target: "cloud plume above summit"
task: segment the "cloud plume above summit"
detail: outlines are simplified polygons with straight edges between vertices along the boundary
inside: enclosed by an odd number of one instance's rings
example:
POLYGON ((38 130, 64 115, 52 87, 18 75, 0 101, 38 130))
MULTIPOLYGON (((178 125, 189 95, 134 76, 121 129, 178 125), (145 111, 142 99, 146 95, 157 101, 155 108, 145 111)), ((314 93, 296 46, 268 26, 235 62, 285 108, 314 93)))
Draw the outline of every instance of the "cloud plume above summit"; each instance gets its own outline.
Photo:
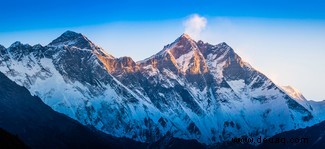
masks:
POLYGON ((197 39, 200 35, 200 34, 205 28, 207 24, 207 20, 206 18, 201 16, 197 14, 194 14, 190 16, 183 22, 184 28, 185 26, 185 30, 184 32, 188 34, 194 38, 195 39, 197 39))

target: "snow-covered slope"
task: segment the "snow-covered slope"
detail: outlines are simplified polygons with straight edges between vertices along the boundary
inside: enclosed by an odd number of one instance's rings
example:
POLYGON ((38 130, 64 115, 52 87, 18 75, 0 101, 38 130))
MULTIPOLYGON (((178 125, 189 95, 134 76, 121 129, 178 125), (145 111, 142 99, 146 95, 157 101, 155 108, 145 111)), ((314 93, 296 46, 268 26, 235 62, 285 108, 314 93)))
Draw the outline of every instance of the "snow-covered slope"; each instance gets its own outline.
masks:
POLYGON ((52 148, 68 149, 75 148, 89 149, 94 148, 130 148, 130 146, 135 146, 132 148, 144 148, 144 145, 134 141, 126 139, 118 139, 87 127, 74 120, 73 120, 65 115, 58 113, 42 102, 40 98, 35 96, 32 96, 26 88, 18 85, 0 72, 0 144, 0 148, 21 149, 25 148, 27 149, 31 148, 35 149, 52 148), (24 145, 15 147, 13 143, 22 143, 20 142, 7 142, 8 135, 3 135, 3 129, 4 129, 23 141, 28 147, 24 145))
POLYGON ((298 100, 305 101, 306 101, 305 97, 300 93, 301 92, 296 89, 290 86, 282 86, 282 90, 283 88, 285 92, 293 98, 298 100))
POLYGON ((324 121, 325 119, 325 100, 321 101, 317 101, 309 100, 308 102, 311 106, 312 107, 313 115, 319 119, 319 121, 324 121))
POLYGON ((312 107, 311 106, 307 100, 302 94, 300 91, 290 86, 282 86, 282 89, 291 97, 296 100, 296 101, 307 109, 311 111, 313 111, 312 107))
POLYGON ((303 106, 310 111, 319 122, 324 121, 325 119, 325 101, 318 101, 308 100, 304 97, 300 91, 290 86, 282 86, 282 89, 290 96, 294 99, 301 105, 303 106))
POLYGON ((44 47, 40 45, 30 46, 17 42, 8 48, 0 47, 0 71, 6 74, 11 79, 27 88, 55 110, 65 114, 86 125, 91 125, 100 130, 118 137, 123 136, 142 141, 152 142, 157 140, 167 133, 175 137, 186 139, 195 139, 206 144, 228 140, 236 136, 271 136, 282 131, 304 127, 317 123, 311 112, 278 87, 268 78, 245 62, 225 43, 213 45, 199 41, 192 40, 188 35, 184 34, 169 45, 165 46, 163 50, 147 59, 136 63, 129 57, 116 58, 108 54, 102 49, 94 44, 82 34, 67 31, 48 45, 44 47))

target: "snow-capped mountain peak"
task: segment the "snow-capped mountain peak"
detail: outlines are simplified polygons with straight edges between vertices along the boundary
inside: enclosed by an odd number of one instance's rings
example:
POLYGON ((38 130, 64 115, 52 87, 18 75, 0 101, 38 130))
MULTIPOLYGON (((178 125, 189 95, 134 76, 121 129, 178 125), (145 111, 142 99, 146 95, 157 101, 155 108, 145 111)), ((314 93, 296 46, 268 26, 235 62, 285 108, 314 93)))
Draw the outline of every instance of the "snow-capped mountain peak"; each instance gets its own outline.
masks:
POLYGON ((22 50, 20 49, 27 48, 31 48, 31 45, 27 44, 24 44, 19 41, 17 41, 10 45, 10 47, 8 49, 11 51, 22 50))
POLYGON ((202 73, 207 72, 207 68, 202 53, 200 52, 196 42, 190 36, 186 34, 182 34, 181 36, 176 39, 173 43, 169 44, 162 49, 161 51, 156 54, 145 60, 140 62, 141 66, 145 63, 151 63, 154 61, 159 61, 156 66, 160 67, 160 65, 171 65, 173 66, 168 68, 175 73, 179 73, 188 74, 186 73, 194 74, 198 74, 202 73))
POLYGON ((100 47, 96 45, 91 41, 84 35, 80 33, 78 33, 71 31, 66 31, 60 36, 51 42, 47 47, 52 48, 52 50, 56 51, 57 49, 62 50, 62 49, 79 50, 86 50, 90 51, 94 54, 98 56, 109 58, 114 58, 112 55, 108 54, 105 50, 100 47))
POLYGON ((190 36, 186 34, 183 34, 178 38, 171 44, 164 49, 164 51, 167 51, 171 53, 176 59, 180 57, 181 55, 186 54, 189 52, 193 51, 198 49, 196 43, 190 36))
POLYGON ((305 108, 315 112, 311 105, 299 90, 293 87, 288 85, 289 86, 281 86, 282 90, 287 94, 293 99, 301 105, 305 107, 305 108))
POLYGON ((184 32, 181 36, 176 39, 176 41, 179 40, 183 40, 194 41, 195 42, 194 38, 193 40, 191 36, 185 33, 184 32))
POLYGON ((180 55, 188 53, 189 51, 197 49, 196 43, 189 35, 184 33, 180 36, 173 42, 172 43, 167 45, 159 52, 155 55, 153 56, 162 55, 168 53, 172 54, 175 58, 178 58, 180 55))
POLYGON ((19 41, 14 42, 13 44, 11 44, 9 48, 12 47, 22 46, 23 44, 19 41))
POLYGON ((282 89, 288 93, 292 98, 304 101, 306 101, 306 99, 299 90, 293 87, 288 85, 289 86, 282 86, 282 89))
POLYGON ((95 46, 87 37, 80 33, 78 33, 71 31, 66 31, 60 36, 54 40, 48 45, 51 46, 73 46, 77 47, 81 49, 91 49, 95 47, 95 46))

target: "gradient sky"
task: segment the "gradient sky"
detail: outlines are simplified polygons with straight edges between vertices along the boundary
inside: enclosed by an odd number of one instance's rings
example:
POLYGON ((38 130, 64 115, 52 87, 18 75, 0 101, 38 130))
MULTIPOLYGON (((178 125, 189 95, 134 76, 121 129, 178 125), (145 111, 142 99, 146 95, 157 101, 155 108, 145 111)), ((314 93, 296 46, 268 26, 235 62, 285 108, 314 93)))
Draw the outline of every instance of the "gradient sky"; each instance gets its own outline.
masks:
POLYGON ((319 100, 325 100, 325 2, 314 0, 305 1, 297 0, 275 0, 271 1, 235 0, 220 1, 214 0, 167 0, 163 1, 153 0, 138 1, 124 0, 114 1, 94 0, 88 1, 78 0, 58 0, 54 1, 34 0, 10 0, 1 2, 0 17, 0 44, 7 46, 16 41, 32 44, 40 43, 46 45, 65 31, 70 30, 82 33, 95 43, 103 48, 116 57, 128 55, 137 60, 142 60, 160 51, 164 45, 172 42, 184 32, 188 33, 196 40, 201 39, 212 44, 217 44, 224 41, 234 48, 237 53, 246 61, 266 75, 279 85, 290 85, 301 91, 308 99, 319 100))

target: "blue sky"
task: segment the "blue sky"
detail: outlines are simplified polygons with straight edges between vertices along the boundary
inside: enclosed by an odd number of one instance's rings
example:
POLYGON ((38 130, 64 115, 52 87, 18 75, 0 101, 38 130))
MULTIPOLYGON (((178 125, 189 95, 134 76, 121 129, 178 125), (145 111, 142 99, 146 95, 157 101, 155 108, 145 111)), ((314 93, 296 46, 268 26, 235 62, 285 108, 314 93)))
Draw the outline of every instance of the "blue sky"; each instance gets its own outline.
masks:
POLYGON ((122 21, 157 21, 174 19, 178 19, 193 13, 197 13, 204 16, 249 17, 278 18, 301 19, 325 19, 324 2, 320 0, 274 0, 270 1, 260 0, 224 0, 220 1, 216 0, 166 0, 162 1, 158 0, 117 0, 113 1, 105 0, 45 0, 6 0, 1 2, 0 17, 2 21, 0 31, 4 32, 11 31, 35 29, 41 29, 67 27, 90 25, 122 21))
POLYGON ((212 44, 216 44, 224 41, 234 48, 237 53, 246 61, 269 77, 279 85, 291 85, 298 89, 309 99, 320 100, 325 99, 324 85, 325 81, 325 10, 325 2, 314 0, 305 1, 295 0, 282 1, 278 0, 269 1, 237 0, 220 1, 214 0, 170 0, 160 1, 156 0, 140 1, 123 0, 115 1, 94 0, 90 1, 70 0, 43 1, 39 0, 12 0, 1 2, 0 17, 0 44, 8 47, 13 42, 18 40, 24 43, 35 44, 39 43, 46 45, 66 30, 73 30, 84 34, 97 44, 105 49, 110 53, 117 57, 126 55, 130 56, 136 60, 140 60, 150 56, 161 50, 163 46, 173 41, 184 32, 189 33, 196 40, 201 39, 212 44))

